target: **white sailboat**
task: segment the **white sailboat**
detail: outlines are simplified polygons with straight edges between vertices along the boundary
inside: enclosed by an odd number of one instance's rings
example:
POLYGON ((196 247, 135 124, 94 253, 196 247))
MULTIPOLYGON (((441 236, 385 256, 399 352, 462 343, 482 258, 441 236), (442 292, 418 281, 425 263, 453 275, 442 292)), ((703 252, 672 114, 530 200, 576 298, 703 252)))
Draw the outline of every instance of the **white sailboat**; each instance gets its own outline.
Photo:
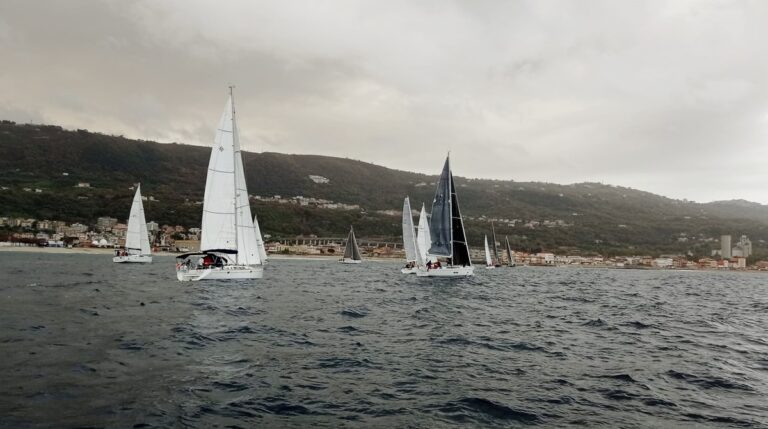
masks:
POLYGON ((230 94, 217 129, 208 167, 203 208, 201 239, 201 251, 182 255, 177 258, 181 261, 177 265, 177 278, 181 281, 197 281, 207 279, 254 279, 263 277, 263 261, 258 248, 259 241, 251 213, 243 166, 239 136, 236 121, 233 92, 230 86, 230 94))
POLYGON ((140 189, 140 185, 138 185, 134 196, 128 221, 125 246, 124 251, 118 251, 115 257, 113 257, 113 262, 118 263, 151 263, 152 259, 150 246, 144 211, 140 189))
POLYGON ((450 166, 450 159, 448 155, 445 162, 437 187, 432 209, 430 223, 430 237, 432 242, 427 254, 436 257, 441 257, 445 259, 445 266, 441 260, 436 264, 428 264, 425 268, 420 267, 417 273, 418 277, 463 277, 475 275, 471 261, 458 199, 450 166))
POLYGON ((403 241, 406 257, 406 266, 400 270, 405 274, 415 274, 417 270, 417 261, 419 257, 419 252, 417 245, 409 197, 406 197, 404 201, 402 217, 403 241))
POLYGON ((495 268, 493 263, 491 259, 490 252, 487 235, 485 235, 485 244, 484 242, 485 247, 485 251, 486 269, 491 269, 495 268))
POLYGON ((352 226, 348 235, 347 240, 345 247, 345 251, 343 257, 339 261, 340 263, 351 264, 358 264, 362 262, 360 252, 356 240, 352 226))
POLYGON ((267 255, 264 243, 256 214, 254 216, 253 222, 256 236, 256 243, 258 252, 261 259, 262 264, 266 264, 267 260, 267 255))

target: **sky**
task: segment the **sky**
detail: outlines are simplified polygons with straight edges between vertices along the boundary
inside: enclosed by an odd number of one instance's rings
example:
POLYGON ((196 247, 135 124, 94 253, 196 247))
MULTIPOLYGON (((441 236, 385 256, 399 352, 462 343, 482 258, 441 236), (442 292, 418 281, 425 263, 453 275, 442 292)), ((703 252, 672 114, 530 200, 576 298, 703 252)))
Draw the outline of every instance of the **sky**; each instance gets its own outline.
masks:
POLYGON ((210 146, 230 85, 234 85, 241 140, 245 150, 340 156, 411 171, 437 175, 449 149, 455 176, 568 184, 589 181, 631 187, 675 198, 704 202, 737 198, 768 204, 768 2, 764 1, 466 0, 308 1, 203 1, 195 0, 79 1, 5 0, 0 3, 0 119, 51 124, 156 141, 210 146))

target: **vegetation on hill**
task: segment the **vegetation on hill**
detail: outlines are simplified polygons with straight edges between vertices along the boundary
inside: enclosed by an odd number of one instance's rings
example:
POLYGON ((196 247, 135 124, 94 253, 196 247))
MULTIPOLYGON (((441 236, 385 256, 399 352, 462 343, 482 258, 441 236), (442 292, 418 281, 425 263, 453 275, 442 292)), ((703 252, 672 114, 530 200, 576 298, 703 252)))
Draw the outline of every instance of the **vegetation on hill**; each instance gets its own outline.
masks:
MULTIPOLYGON (((742 201, 729 201, 704 204, 671 199, 638 190, 595 183, 561 184, 470 179, 455 177, 471 245, 481 245, 483 235, 490 232, 489 218, 521 220, 513 227, 498 221, 495 226, 500 239, 507 234, 516 249, 546 249, 558 252, 596 252, 604 254, 633 254, 692 253, 698 256, 708 256, 722 234, 749 235, 758 256, 765 256, 768 237, 768 206, 742 201), (527 221, 554 221, 554 226, 524 225, 527 221)), ((162 144, 94 133, 83 130, 69 131, 56 126, 20 125, 7 121, 0 122, 0 186, 8 189, 0 189, 0 216, 20 216, 92 223, 99 215, 126 218, 133 193, 129 188, 140 181, 144 195, 155 198, 145 205, 148 219, 163 223, 198 227, 210 148, 178 144, 162 144), (79 182, 89 182, 90 188, 76 187, 79 182)), ((404 196, 409 195, 415 209, 432 200, 436 176, 400 171, 360 161, 323 156, 270 153, 244 153, 244 160, 249 190, 253 195, 290 197, 302 196, 360 205, 363 210, 337 210, 257 201, 253 203, 264 232, 280 238, 299 235, 344 236, 352 223, 360 236, 396 239, 400 234, 400 217, 381 214, 378 210, 400 210, 404 196), (315 183, 309 175, 325 176, 330 183, 315 183)), ((435 173, 439 172, 443 161, 435 159, 435 173)))

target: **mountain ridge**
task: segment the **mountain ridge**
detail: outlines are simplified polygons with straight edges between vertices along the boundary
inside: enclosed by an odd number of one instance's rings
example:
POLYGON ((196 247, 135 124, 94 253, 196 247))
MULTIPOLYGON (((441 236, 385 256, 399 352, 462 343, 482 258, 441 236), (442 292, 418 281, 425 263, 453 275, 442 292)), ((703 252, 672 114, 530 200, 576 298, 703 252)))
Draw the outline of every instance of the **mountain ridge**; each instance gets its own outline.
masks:
MULTIPOLYGON (((722 234, 748 234, 758 249, 768 237, 768 206, 743 200, 703 203, 679 200, 636 189, 593 182, 567 184, 455 177, 463 214, 470 219, 467 226, 471 241, 481 240, 489 218, 518 220, 513 227, 503 221, 496 230, 502 235, 510 235, 518 248, 570 249, 603 252, 688 252, 704 254, 715 247, 712 240, 722 234), (552 226, 540 226, 545 221, 557 222, 552 226)), ((81 130, 68 130, 52 125, 18 124, 3 120, 0 124, 0 186, 9 188, 0 192, 0 216, 27 216, 66 220, 94 221, 97 216, 124 217, 130 204, 130 184, 141 181, 144 192, 159 201, 148 204, 148 215, 161 222, 199 226, 200 207, 194 203, 202 200, 210 147, 129 139, 81 130), (88 182, 92 188, 76 188, 77 182, 88 182), (24 187, 43 191, 39 193, 22 191, 24 187)), ((375 212, 401 209, 403 196, 410 196, 414 209, 432 200, 436 176, 394 169, 358 160, 318 155, 243 152, 248 187, 253 195, 292 197, 299 195, 361 206, 361 212, 330 210, 254 201, 254 208, 267 231, 283 236, 314 233, 343 235, 350 222, 370 227, 370 235, 399 236, 399 221, 375 212), (322 184, 310 178, 317 175, 330 181, 322 184)), ((439 172, 443 160, 435 158, 435 173, 439 172)))

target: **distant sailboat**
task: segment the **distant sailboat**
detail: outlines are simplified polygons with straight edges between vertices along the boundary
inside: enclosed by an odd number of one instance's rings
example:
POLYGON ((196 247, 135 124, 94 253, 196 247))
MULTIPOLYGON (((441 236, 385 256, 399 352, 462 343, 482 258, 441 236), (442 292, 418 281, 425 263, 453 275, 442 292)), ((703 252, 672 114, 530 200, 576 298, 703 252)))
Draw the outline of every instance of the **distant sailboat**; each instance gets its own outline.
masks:
POLYGON ((262 264, 266 264, 267 260, 267 255, 259 224, 255 214, 253 221, 256 237, 256 244, 258 252, 262 262, 262 264))
POLYGON ((512 251, 507 235, 505 237, 507 254, 508 258, 508 266, 510 267, 514 267, 516 266, 513 249, 512 251))
POLYGON ((497 244, 497 240, 495 232, 495 230, 493 222, 491 222, 492 230, 493 249, 493 253, 494 257, 493 264, 496 267, 501 267, 501 259, 499 255, 497 244))
POLYGON ((417 262, 419 258, 419 252, 417 245, 409 197, 405 197, 403 206, 402 219, 403 243, 406 256, 406 266, 400 270, 405 274, 415 274, 417 270, 417 262))
POLYGON ((495 268, 493 263, 491 259, 490 251, 488 241, 487 235, 485 235, 485 240, 484 245, 485 251, 486 269, 491 269, 495 268))
POLYGON ((217 129, 208 167, 203 207, 201 239, 201 251, 178 256, 180 261, 177 265, 177 278, 181 281, 197 281, 205 279, 254 279, 263 277, 263 261, 259 251, 256 231, 251 214, 248 193, 246 186, 238 131, 235 114, 234 97, 230 86, 230 97, 227 102, 217 129))
POLYGON ((438 263, 438 268, 433 268, 434 264, 424 268, 420 268, 417 275, 421 277, 464 277, 474 275, 474 270, 471 261, 458 199, 450 166, 450 158, 447 156, 437 187, 432 209, 430 223, 430 235, 432 243, 428 251, 429 255, 436 257, 444 257, 446 264, 438 263))
POLYGON ((352 226, 348 235, 344 254, 342 258, 338 262, 349 264, 358 264, 362 262, 362 261, 358 245, 357 244, 352 226))
POLYGON ((144 211, 140 189, 140 185, 138 185, 133 199, 128 222, 125 245, 124 251, 120 252, 113 258, 113 262, 118 263, 151 263, 152 259, 150 246, 144 211))

